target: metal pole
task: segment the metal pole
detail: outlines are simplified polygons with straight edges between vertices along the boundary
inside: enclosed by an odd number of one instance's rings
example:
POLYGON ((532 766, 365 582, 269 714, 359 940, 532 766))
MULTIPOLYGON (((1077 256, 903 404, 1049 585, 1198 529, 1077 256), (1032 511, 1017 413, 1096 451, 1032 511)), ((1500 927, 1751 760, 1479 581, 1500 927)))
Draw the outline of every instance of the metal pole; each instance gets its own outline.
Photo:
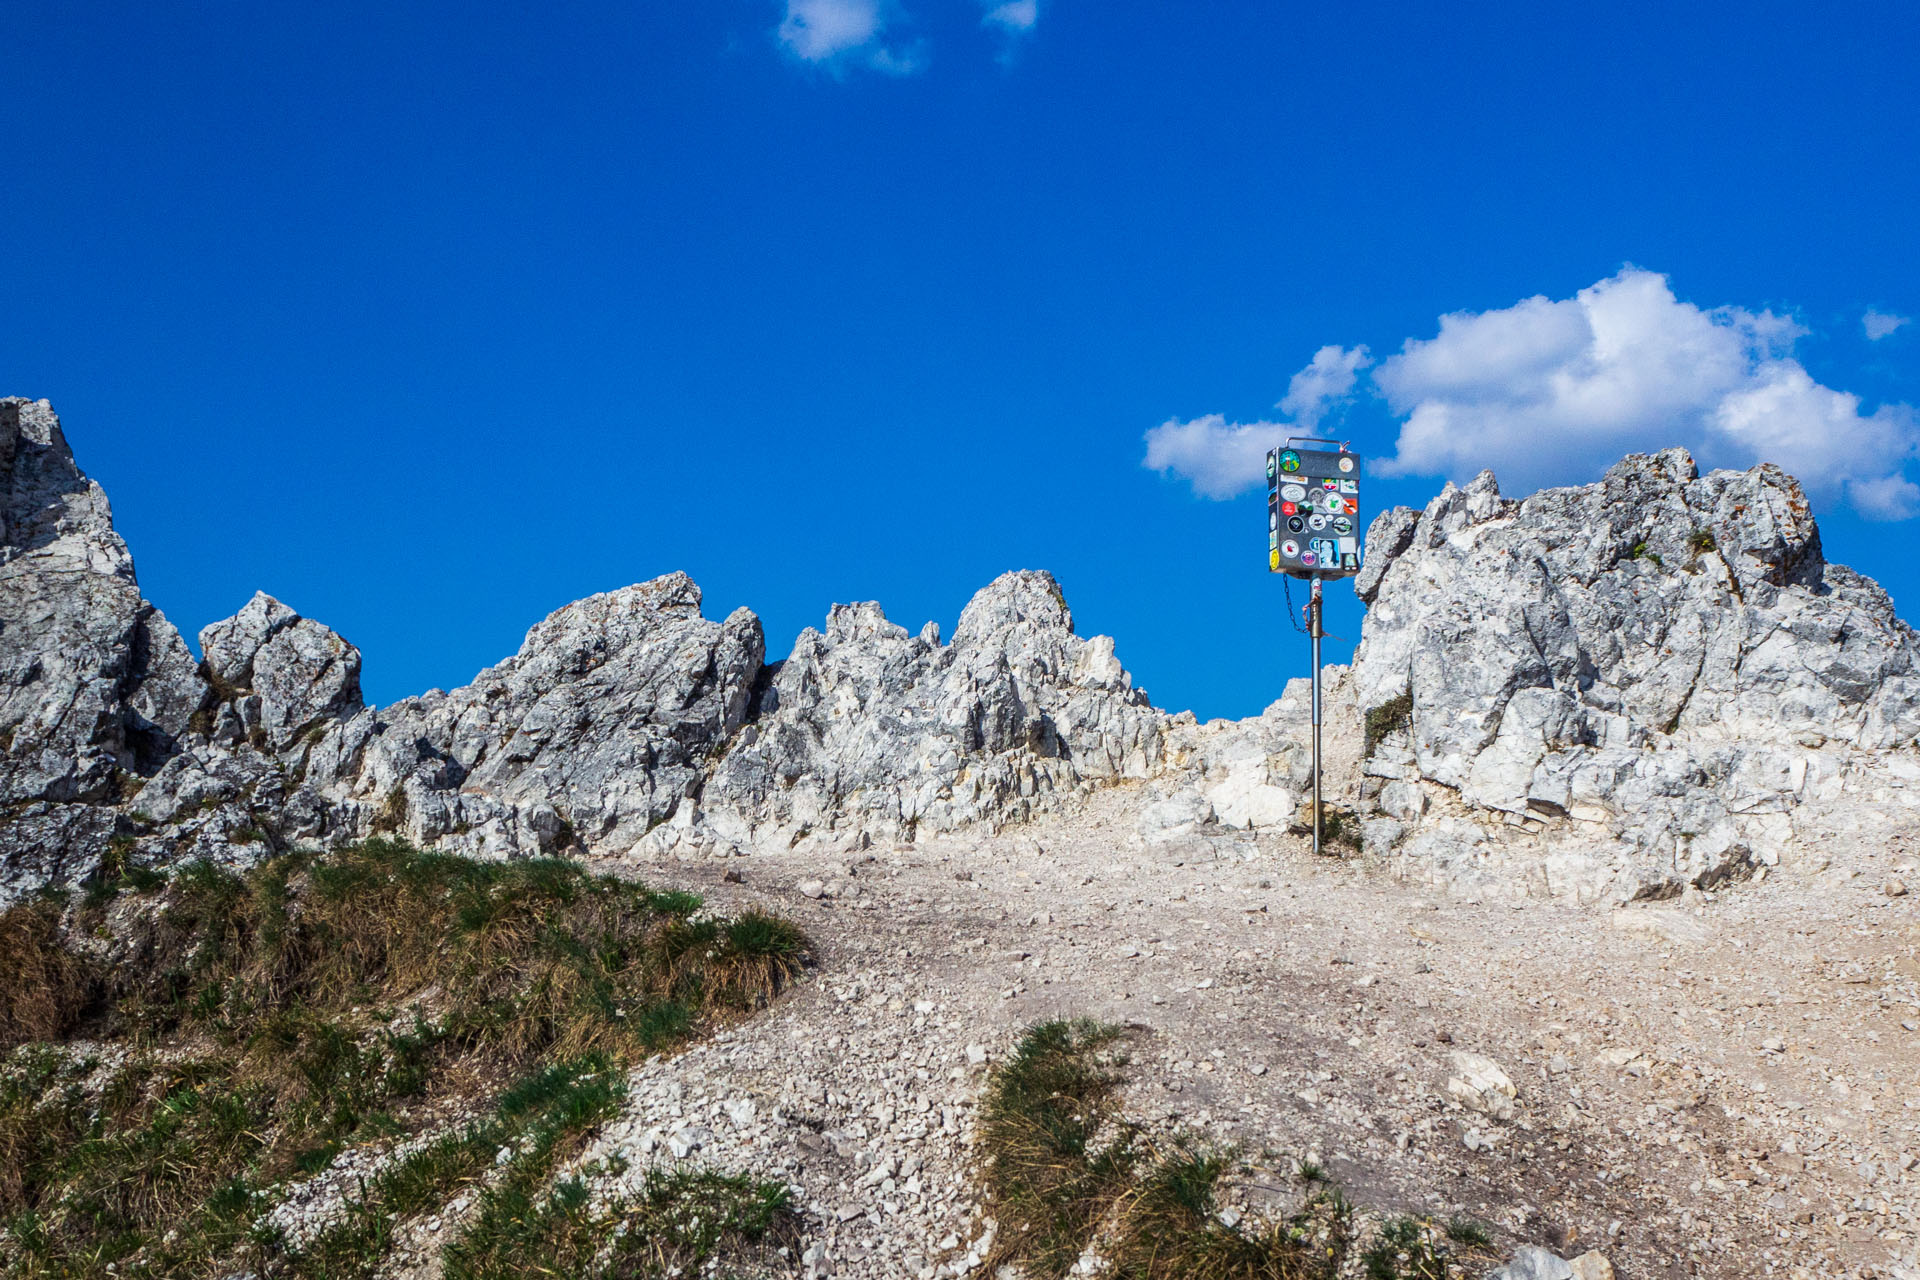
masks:
POLYGON ((1323 632, 1321 623, 1322 595, 1321 579, 1316 575, 1311 582, 1309 612, 1309 631, 1312 653, 1312 693, 1311 697, 1312 755, 1313 853, 1318 856, 1322 851, 1321 736, 1322 711, 1321 702, 1321 639, 1323 632))

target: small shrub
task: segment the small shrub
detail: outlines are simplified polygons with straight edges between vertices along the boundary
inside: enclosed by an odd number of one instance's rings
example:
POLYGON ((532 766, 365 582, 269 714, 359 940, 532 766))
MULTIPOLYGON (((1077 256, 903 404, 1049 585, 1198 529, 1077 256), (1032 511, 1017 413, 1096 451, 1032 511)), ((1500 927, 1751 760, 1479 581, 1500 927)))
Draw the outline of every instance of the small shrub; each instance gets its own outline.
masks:
POLYGON ((1382 1223, 1374 1239, 1361 1257, 1368 1280, 1449 1280, 1455 1273, 1449 1264, 1444 1245, 1430 1225, 1415 1219, 1403 1216, 1389 1218, 1382 1223))
POLYGON ((1713 533, 1707 529, 1697 529, 1691 533, 1686 544, 1696 557, 1705 554, 1713 552, 1717 549, 1717 542, 1713 533))
POLYGON ((1250 1231, 1221 1221, 1217 1203, 1218 1186, 1235 1161, 1226 1151, 1180 1148, 1162 1158, 1121 1202, 1109 1252, 1115 1275, 1136 1280, 1332 1280, 1346 1255, 1349 1212, 1330 1192, 1319 1193, 1293 1218, 1272 1220, 1250 1231), (1337 1203, 1340 1233, 1323 1239, 1322 1220, 1337 1203))
POLYGON ((403 786, 395 785, 385 796, 371 823, 371 831, 376 836, 396 834, 404 828, 409 814, 410 804, 403 786))
POLYGON ((1362 833, 1360 821, 1353 811, 1322 805, 1322 844, 1324 849, 1345 848, 1356 853, 1362 846, 1362 833))
POLYGON ((1408 690, 1382 704, 1367 711, 1364 723, 1364 754, 1371 757, 1382 741, 1393 733, 1410 729, 1412 717, 1413 703, 1411 691, 1408 690))

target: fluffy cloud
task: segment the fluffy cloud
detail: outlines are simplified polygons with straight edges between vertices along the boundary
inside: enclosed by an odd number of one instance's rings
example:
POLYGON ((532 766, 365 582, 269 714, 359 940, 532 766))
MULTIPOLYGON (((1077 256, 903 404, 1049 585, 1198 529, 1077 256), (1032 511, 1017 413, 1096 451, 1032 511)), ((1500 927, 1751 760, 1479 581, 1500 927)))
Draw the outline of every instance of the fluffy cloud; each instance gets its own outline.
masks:
POLYGON ((778 40, 790 55, 803 62, 838 71, 850 66, 862 66, 891 75, 910 75, 922 69, 925 63, 922 47, 915 43, 889 43, 885 33, 896 14, 889 0, 786 0, 785 16, 775 31, 778 40))
POLYGON ((1348 349, 1330 344, 1321 348, 1310 363, 1291 378, 1288 391, 1277 406, 1305 431, 1314 429, 1331 406, 1351 398, 1359 372, 1371 363, 1367 348, 1363 345, 1348 349))
POLYGON ((1920 447, 1913 410, 1894 404, 1863 414, 1858 396, 1820 385, 1790 354, 1803 329, 1789 317, 1730 306, 1707 311, 1676 299, 1665 276, 1631 267, 1561 301, 1535 297, 1503 309, 1443 316, 1436 338, 1409 341, 1373 375, 1392 412, 1403 419, 1394 455, 1380 466, 1382 474, 1440 474, 1459 479, 1491 466, 1514 491, 1588 480, 1621 454, 1683 444, 1708 466, 1777 462, 1816 491, 1848 495, 1864 515, 1904 519, 1915 511, 1900 471, 1920 447))
POLYGON ((1022 33, 1031 31, 1036 24, 1038 16, 1038 0, 1009 0, 1005 3, 998 3, 994 0, 982 0, 988 10, 983 20, 984 24, 998 27, 1007 32, 1022 33))
POLYGON ((1188 421, 1170 420, 1146 433, 1147 451, 1144 466, 1188 478, 1197 496, 1226 500, 1246 490, 1264 477, 1265 455, 1290 433, 1288 425, 1266 421, 1233 425, 1217 412, 1188 421))
POLYGON ((1862 323, 1865 334, 1869 341, 1879 341, 1912 321, 1909 317, 1888 313, 1884 313, 1874 308, 1870 308, 1863 314, 1862 323))
MULTIPOLYGON (((1624 453, 1684 445, 1706 466, 1746 466, 1762 460, 1780 464, 1816 492, 1843 497, 1869 519, 1894 520, 1920 515, 1920 488, 1904 475, 1908 461, 1920 453, 1920 421, 1908 405, 1886 405, 1864 413, 1859 396, 1818 384, 1791 353, 1804 331, 1791 317, 1733 307, 1706 310, 1676 299, 1664 275, 1628 268, 1565 299, 1530 298, 1502 309, 1442 316, 1436 337, 1410 340, 1371 372, 1371 385, 1400 423, 1393 455, 1374 464, 1377 475, 1444 475, 1460 481, 1489 466, 1512 494, 1551 484, 1588 482, 1624 453)), ((1167 424, 1149 432, 1146 465, 1187 476, 1201 496, 1226 497, 1257 485, 1264 475, 1264 450, 1290 429, 1284 422, 1231 426, 1218 416, 1167 424)), ((1325 348, 1295 377, 1281 406, 1300 428, 1316 422, 1326 406, 1350 396, 1368 365, 1364 349, 1325 348)))
POLYGON ((1265 477, 1265 455, 1291 435, 1309 435, 1333 407, 1351 399, 1360 371, 1371 362, 1364 346, 1347 349, 1332 344, 1321 348, 1310 363, 1291 378, 1287 394, 1277 405, 1291 420, 1234 424, 1213 413, 1188 421, 1171 420, 1147 432, 1146 467, 1187 477, 1198 495, 1219 500, 1235 496, 1265 477))

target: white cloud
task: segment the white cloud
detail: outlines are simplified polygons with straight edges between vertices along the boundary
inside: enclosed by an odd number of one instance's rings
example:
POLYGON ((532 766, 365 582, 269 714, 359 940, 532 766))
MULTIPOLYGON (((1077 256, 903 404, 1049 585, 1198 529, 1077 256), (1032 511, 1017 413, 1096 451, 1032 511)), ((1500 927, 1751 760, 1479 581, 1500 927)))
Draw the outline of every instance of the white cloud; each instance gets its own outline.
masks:
POLYGON ((1218 499, 1230 498, 1256 484, 1264 475, 1266 453, 1280 443, 1292 430, 1287 424, 1264 421, 1248 424, 1230 424, 1218 413, 1183 422, 1173 419, 1145 433, 1148 448, 1144 465, 1151 469, 1179 474, 1189 479, 1197 496, 1218 499))
MULTIPOLYGON (((1625 453, 1683 445, 1707 467, 1776 462, 1816 492, 1844 498, 1869 519, 1904 519, 1920 512, 1920 489, 1903 474, 1920 449, 1920 421, 1908 405, 1886 405, 1864 413, 1859 396, 1822 385, 1791 355, 1804 330, 1792 317, 1729 306, 1708 311, 1677 299, 1664 275, 1628 267, 1567 299, 1529 298, 1503 309, 1443 315, 1436 337, 1409 340, 1371 374, 1372 385, 1401 423, 1393 454, 1375 464, 1376 475, 1445 475, 1460 481, 1491 466, 1509 493, 1523 493, 1546 484, 1589 482, 1625 453)), ((1171 421, 1148 433, 1148 466, 1187 476, 1201 496, 1226 497, 1257 485, 1264 473, 1264 451, 1290 428, 1281 422, 1231 426, 1217 415, 1185 423, 1171 421)), ((1295 378, 1280 405, 1300 427, 1316 422, 1326 406, 1352 394, 1367 364, 1365 348, 1328 347, 1295 378)))
POLYGON ((989 8, 983 20, 984 25, 996 26, 1008 32, 1021 33, 1031 31, 1036 24, 1038 16, 1038 0, 1009 0, 1005 3, 998 3, 994 0, 982 0, 989 8))
POLYGON ((1175 418, 1147 432, 1146 467, 1187 477, 1197 495, 1217 499, 1229 499, 1265 478, 1265 454, 1290 436, 1311 434, 1332 407, 1351 399, 1360 371, 1371 363, 1366 346, 1347 349, 1330 344, 1318 350, 1310 363, 1291 378, 1288 392, 1277 405, 1291 420, 1233 424, 1217 413, 1183 422, 1175 418))
POLYGON ((1884 313, 1874 308, 1869 308, 1864 314, 1862 319, 1863 329, 1868 340, 1876 342, 1887 337, 1900 328, 1912 322, 1911 318, 1889 313, 1884 313))
POLYGON ((1287 394, 1275 406, 1290 416, 1303 430, 1313 430, 1331 405, 1351 398, 1359 371, 1372 364, 1367 348, 1363 345, 1346 350, 1335 344, 1321 347, 1309 364, 1291 378, 1287 394))
POLYGON ((884 38, 897 13, 889 0, 786 0, 785 16, 776 30, 776 37, 792 56, 804 62, 839 71, 849 66, 862 66, 890 75, 911 75, 925 67, 924 49, 918 42, 890 43, 884 38))
POLYGON ((1902 466, 1920 449, 1920 433, 1910 408, 1889 405, 1864 415, 1858 396, 1819 385, 1789 353, 1805 331, 1791 318, 1729 306, 1709 311, 1676 299, 1665 276, 1631 267, 1562 301, 1536 297, 1503 309, 1443 316, 1436 338, 1409 341, 1373 377, 1394 414, 1404 417, 1394 455, 1378 468, 1382 474, 1443 474, 1459 479, 1491 466, 1512 491, 1589 480, 1624 453, 1684 444, 1708 466, 1776 462, 1817 491, 1848 495, 1864 514, 1884 519, 1900 510, 1902 466))
POLYGON ((1869 518, 1884 521, 1895 521, 1909 519, 1920 513, 1920 486, 1895 473, 1878 479, 1856 480, 1848 483, 1848 494, 1856 508, 1869 518))

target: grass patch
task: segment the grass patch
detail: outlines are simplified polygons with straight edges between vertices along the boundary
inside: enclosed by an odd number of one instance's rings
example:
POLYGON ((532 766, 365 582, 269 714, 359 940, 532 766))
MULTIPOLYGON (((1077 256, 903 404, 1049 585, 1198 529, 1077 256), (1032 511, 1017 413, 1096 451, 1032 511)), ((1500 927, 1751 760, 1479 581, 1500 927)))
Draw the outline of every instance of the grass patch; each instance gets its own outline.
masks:
POLYGON ((1112 1280, 1330 1280, 1359 1273, 1373 1280, 1461 1280, 1464 1254, 1482 1252, 1488 1243, 1484 1229, 1461 1218, 1441 1229, 1426 1220, 1388 1218, 1361 1251, 1355 1209, 1317 1164, 1297 1167, 1298 1199, 1289 1211, 1251 1222, 1223 1212, 1224 1193, 1238 1175, 1253 1173, 1234 1151, 1188 1142, 1159 1149, 1122 1118, 1118 1096, 1125 1079, 1122 1028, 1081 1020, 1048 1022, 1031 1027, 1005 1063, 993 1072, 983 1096, 978 1133, 985 1191, 1001 1227, 987 1270, 1013 1264, 1034 1280, 1058 1280, 1089 1250, 1101 1257, 1112 1280))
POLYGON ((1367 711, 1364 720, 1364 755, 1371 757, 1378 746, 1392 733, 1411 729, 1413 700, 1409 690, 1367 711))
POLYGON ((473 1238, 460 1244, 473 1276, 525 1272, 528 1222, 545 1219, 553 1170, 618 1106, 620 1066, 769 1002, 804 966, 808 940, 791 923, 756 912, 725 920, 697 919, 701 899, 589 874, 569 862, 476 863, 378 839, 323 854, 288 855, 240 875, 202 863, 160 881, 120 879, 72 904, 32 901, 0 914, 0 1046, 18 1048, 0 1069, 0 1273, 9 1276, 202 1275, 234 1270, 331 1278, 371 1274, 398 1223, 489 1177, 473 1238), (264 1232, 260 1221, 290 1183, 324 1170, 348 1146, 399 1139, 415 1144, 361 1192, 346 1220, 296 1254, 264 1232), (496 1089, 509 1080, 485 1119, 421 1143, 433 1115, 496 1089), (76 952, 65 936, 100 931, 110 906, 117 924, 112 964, 76 952), (58 1042, 81 1033, 101 1047, 82 1053, 58 1042))
POLYGON ((995 1071, 981 1105, 978 1130, 988 1189, 1000 1227, 989 1271, 1016 1259, 1037 1280, 1065 1276, 1114 1202, 1126 1190, 1139 1158, 1132 1132, 1120 1123, 1118 1100, 1125 1057, 1114 1050, 1125 1030, 1087 1020, 1047 1022, 1029 1029, 1006 1064, 995 1071))
MULTIPOLYGON (((1337 855, 1343 850, 1352 853, 1358 853, 1363 845, 1362 823, 1358 814, 1349 809, 1340 808, 1323 801, 1321 807, 1322 854, 1337 855)), ((1313 830, 1313 805, 1310 798, 1301 805, 1289 829, 1296 834, 1310 836, 1313 830)))
POLYGON ((1443 1225, 1427 1218, 1397 1216, 1384 1219, 1361 1258, 1366 1280, 1450 1280, 1466 1273, 1473 1262, 1483 1262, 1491 1253, 1492 1237, 1483 1225, 1457 1214, 1443 1225))
POLYGON ((0 1053, 28 1042, 62 1039, 75 1027, 98 998, 102 980, 94 967, 67 949, 61 937, 63 904, 53 898, 24 902, 0 914, 0 1053))

